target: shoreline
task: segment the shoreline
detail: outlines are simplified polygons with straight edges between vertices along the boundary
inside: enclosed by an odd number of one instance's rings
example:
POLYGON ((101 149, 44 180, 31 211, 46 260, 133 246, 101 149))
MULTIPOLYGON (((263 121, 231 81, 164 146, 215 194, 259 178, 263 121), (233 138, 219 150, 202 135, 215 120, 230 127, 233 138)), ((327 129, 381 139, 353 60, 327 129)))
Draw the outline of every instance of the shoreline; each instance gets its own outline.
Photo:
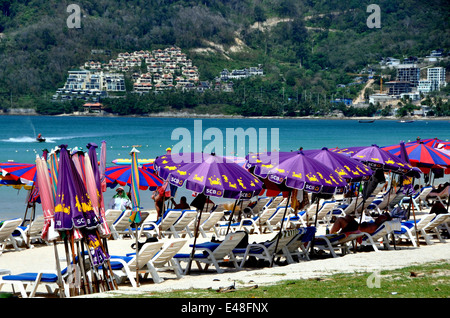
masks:
POLYGON ((143 115, 117 115, 110 113, 92 113, 76 112, 68 114, 50 115, 43 115, 33 112, 23 112, 11 113, 9 111, 0 113, 0 116, 40 116, 63 117, 111 117, 118 118, 122 117, 127 118, 184 118, 207 119, 266 119, 289 120, 306 120, 310 119, 319 120, 354 120, 395 121, 409 120, 418 121, 450 121, 450 116, 442 117, 422 117, 418 116, 400 117, 389 116, 365 117, 323 116, 283 117, 285 116, 247 116, 237 115, 215 114, 200 114, 184 112, 166 112, 154 113, 143 115))

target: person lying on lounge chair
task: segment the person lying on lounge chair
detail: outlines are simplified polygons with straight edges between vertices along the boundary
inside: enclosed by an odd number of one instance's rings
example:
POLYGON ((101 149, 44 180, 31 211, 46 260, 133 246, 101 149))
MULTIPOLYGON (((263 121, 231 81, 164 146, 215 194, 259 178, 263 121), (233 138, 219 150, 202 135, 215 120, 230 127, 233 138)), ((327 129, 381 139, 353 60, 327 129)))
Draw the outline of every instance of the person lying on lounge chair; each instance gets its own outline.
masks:
POLYGON ((362 222, 360 225, 351 215, 347 215, 344 217, 338 217, 330 230, 330 234, 337 233, 343 233, 355 231, 359 230, 366 233, 371 234, 375 232, 380 225, 384 222, 393 219, 388 213, 384 213, 376 218, 374 222, 362 222))
POLYGON ((344 233, 348 232, 357 231, 358 229, 358 223, 352 216, 348 215, 345 215, 347 216, 337 218, 330 230, 330 234, 338 233, 344 233))

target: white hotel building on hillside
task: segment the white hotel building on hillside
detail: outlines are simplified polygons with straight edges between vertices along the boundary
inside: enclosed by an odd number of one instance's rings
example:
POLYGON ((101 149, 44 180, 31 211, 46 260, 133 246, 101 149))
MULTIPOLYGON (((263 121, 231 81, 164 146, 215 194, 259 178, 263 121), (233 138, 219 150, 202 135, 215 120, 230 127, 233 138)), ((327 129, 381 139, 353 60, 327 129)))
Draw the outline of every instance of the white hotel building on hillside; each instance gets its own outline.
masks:
POLYGON ((445 80, 445 68, 441 67, 434 67, 432 68, 428 68, 427 73, 427 79, 425 80, 420 80, 419 83, 417 90, 422 93, 428 93, 432 91, 436 91, 440 90, 441 87, 445 87, 447 84, 445 80))

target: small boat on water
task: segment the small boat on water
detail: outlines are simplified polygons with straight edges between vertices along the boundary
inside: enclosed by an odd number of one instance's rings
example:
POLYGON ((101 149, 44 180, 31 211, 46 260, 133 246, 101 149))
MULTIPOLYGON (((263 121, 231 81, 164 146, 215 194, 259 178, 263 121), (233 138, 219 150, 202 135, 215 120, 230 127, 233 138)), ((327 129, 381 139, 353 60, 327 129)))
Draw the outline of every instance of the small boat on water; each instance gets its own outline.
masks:
POLYGON ((44 142, 47 140, 40 135, 42 134, 39 134, 36 139, 37 142, 44 142))
POLYGON ((413 120, 401 120, 397 122, 401 123, 411 123, 415 121, 413 120))
POLYGON ((372 123, 376 120, 359 120, 359 123, 372 123))

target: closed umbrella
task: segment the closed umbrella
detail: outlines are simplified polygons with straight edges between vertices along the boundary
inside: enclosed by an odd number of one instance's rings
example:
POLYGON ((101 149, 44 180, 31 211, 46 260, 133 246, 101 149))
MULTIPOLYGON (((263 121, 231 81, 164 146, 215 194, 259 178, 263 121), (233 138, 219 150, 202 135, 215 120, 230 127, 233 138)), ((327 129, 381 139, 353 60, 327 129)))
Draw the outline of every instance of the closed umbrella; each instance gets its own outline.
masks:
MULTIPOLYGON (((131 192, 132 212, 129 221, 135 224, 136 230, 135 238, 136 240, 136 248, 138 245, 138 228, 137 224, 141 222, 140 200, 139 189, 140 181, 138 168, 138 164, 137 153, 140 153, 137 149, 133 147, 132 151, 130 152, 131 158, 131 192)), ((139 259, 139 254, 136 249, 136 282, 139 287, 139 267, 138 263, 139 259)))
POLYGON ((54 229, 54 203, 52 191, 46 161, 38 156, 36 157, 37 179, 37 183, 39 186, 39 191, 41 199, 41 204, 45 221, 41 236, 42 239, 46 241, 54 241, 53 245, 58 276, 58 284, 60 288, 60 297, 64 297, 64 284, 62 284, 61 270, 60 266, 58 253, 57 248, 57 240, 58 236, 54 229))

